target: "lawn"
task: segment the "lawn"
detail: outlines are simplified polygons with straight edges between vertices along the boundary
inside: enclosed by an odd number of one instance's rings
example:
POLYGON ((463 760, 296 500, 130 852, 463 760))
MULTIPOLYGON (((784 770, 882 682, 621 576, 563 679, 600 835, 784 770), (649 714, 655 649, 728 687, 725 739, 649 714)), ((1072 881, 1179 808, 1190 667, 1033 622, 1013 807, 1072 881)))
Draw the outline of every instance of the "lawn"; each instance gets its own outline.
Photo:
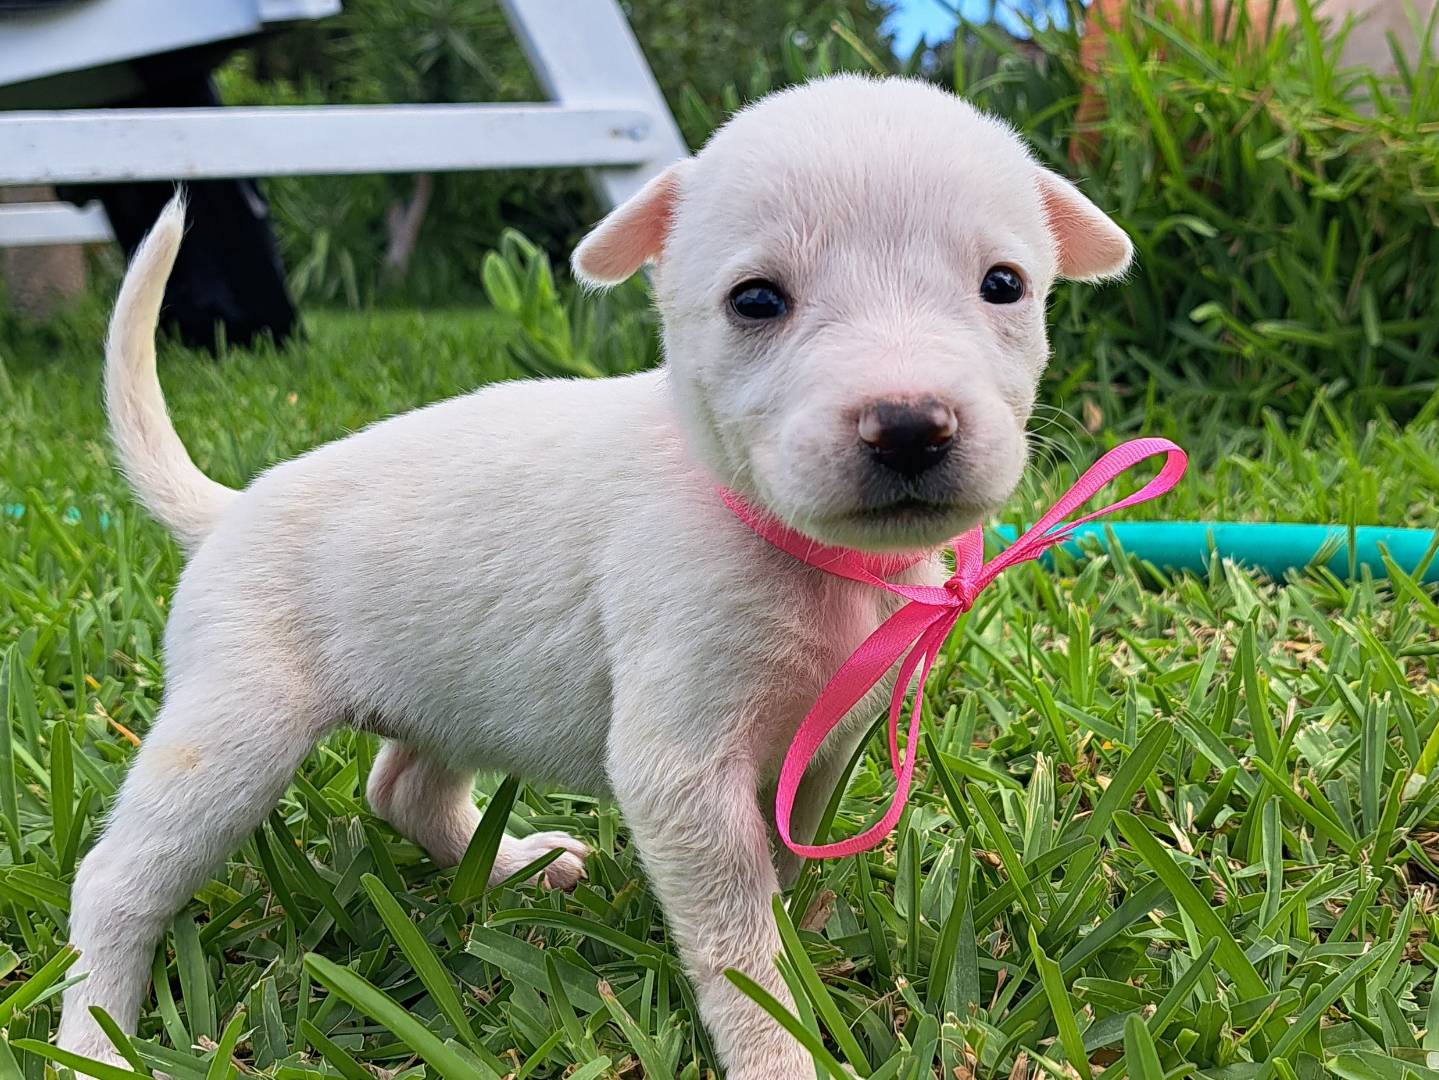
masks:
MULTIPOLYGON (((1009 571, 960 625, 934 675, 916 798, 890 843, 868 855, 808 866, 781 922, 801 1026, 828 1057, 873 1077, 1110 1077, 1439 1079, 1439 947, 1434 886, 1439 874, 1439 605, 1406 579, 1345 582, 1317 569, 1277 585, 1229 565, 1173 581, 1133 561, 1099 558, 1009 571)), ((158 1068, 178 1080, 228 1080, 235 1072, 284 1078, 694 1077, 714 1068, 683 977, 617 811, 580 795, 521 786, 507 817, 513 832, 566 828, 595 845, 588 881, 570 896, 510 883, 477 895, 469 868, 442 873, 370 814, 361 798, 376 742, 343 732, 312 754, 278 811, 179 916, 156 960, 157 983, 128 1056, 136 1072, 158 1068)), ((180 562, 175 545, 132 502, 110 459, 99 401, 99 312, 88 310, 64 330, 0 334, 0 824, 0 1080, 44 1080, 69 954, 64 947, 68 883, 158 705, 164 679, 159 640, 180 562)), ((1402 428, 1384 419, 1361 425, 1323 395, 1300 417, 1243 428, 1193 394, 1182 410, 1130 400, 1120 412, 1097 388, 1067 386, 1039 416, 1034 477, 1010 513, 1018 522, 1111 442, 1139 431, 1175 437, 1194 453, 1190 477, 1150 515, 1432 526, 1439 508, 1439 397, 1402 428)), ((171 349, 161 371, 178 427, 205 471, 227 483, 387 414, 516 372, 504 355, 507 324, 482 313, 312 315, 308 341, 287 353, 232 354, 220 364, 171 349)), ((889 789, 877 739, 838 804, 831 835, 851 833, 878 811, 889 789)))

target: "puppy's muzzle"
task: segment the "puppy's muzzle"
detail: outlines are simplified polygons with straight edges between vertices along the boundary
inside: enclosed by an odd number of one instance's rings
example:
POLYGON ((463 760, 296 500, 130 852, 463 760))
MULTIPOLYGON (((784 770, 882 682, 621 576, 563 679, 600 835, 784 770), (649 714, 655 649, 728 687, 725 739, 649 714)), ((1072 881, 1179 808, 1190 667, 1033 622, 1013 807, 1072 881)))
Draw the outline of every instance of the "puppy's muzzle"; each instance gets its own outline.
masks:
POLYGON ((862 410, 858 422, 858 433, 874 461, 885 468, 906 477, 915 477, 939 465, 949 455, 959 422, 953 409, 934 399, 925 399, 920 401, 879 401, 871 403, 862 410))

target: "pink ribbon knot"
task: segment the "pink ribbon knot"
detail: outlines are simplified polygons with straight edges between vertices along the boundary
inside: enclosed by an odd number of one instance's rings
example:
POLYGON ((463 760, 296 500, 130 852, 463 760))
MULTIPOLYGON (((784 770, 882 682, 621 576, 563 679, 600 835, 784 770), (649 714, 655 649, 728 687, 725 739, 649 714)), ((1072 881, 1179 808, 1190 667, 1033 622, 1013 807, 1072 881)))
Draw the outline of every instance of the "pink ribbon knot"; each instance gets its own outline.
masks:
POLYGON ((768 515, 755 510, 732 492, 720 491, 727 506, 753 531, 777 548, 822 571, 894 593, 908 601, 868 637, 829 680, 798 729, 784 759, 777 787, 775 812, 777 829, 786 846, 803 857, 838 858, 875 848, 899 820, 907 801, 916 759, 924 688, 933 664, 951 630, 987 586, 1008 567, 1038 558, 1048 549, 1071 538, 1074 528, 1104 515, 1154 498, 1172 489, 1184 473, 1188 457, 1178 445, 1164 438, 1142 438, 1125 443, 1104 454, 1032 527, 993 559, 985 562, 982 530, 978 527, 952 540, 956 570, 943 586, 901 585, 885 580, 925 559, 928 555, 880 555, 821 545, 768 515), (899 669, 890 701, 888 735, 891 763, 896 779, 896 793, 882 818, 857 836, 825 845, 797 844, 791 836, 791 815, 801 779, 827 735, 898 661, 899 669), (1064 520, 1107 484, 1142 461, 1162 453, 1166 458, 1158 474, 1133 494, 1069 521, 1064 520), (915 690, 904 754, 899 749, 900 717, 911 684, 915 690))

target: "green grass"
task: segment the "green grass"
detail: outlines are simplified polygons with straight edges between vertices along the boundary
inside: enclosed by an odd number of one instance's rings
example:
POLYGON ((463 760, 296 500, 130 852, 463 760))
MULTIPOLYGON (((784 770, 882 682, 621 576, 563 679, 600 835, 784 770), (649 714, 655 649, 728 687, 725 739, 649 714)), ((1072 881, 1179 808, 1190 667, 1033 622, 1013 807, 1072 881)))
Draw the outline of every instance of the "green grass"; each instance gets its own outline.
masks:
MULTIPOLYGON (((1099 558, 1008 572, 964 621, 935 672, 916 798, 890 843, 870 855, 809 866, 781 920, 785 969, 800 1005, 791 1023, 828 1063, 875 1077, 1107 1076, 1295 1080, 1329 1072, 1356 1080, 1434 1080, 1439 1042, 1434 886, 1439 879, 1439 605, 1406 582, 1343 582, 1317 570, 1278 586, 1229 565, 1169 582, 1143 566, 1099 558)), ((130 1067, 187 1080, 227 1080, 237 1072, 279 1077, 691 1077, 713 1067, 686 984, 617 812, 580 795, 510 786, 491 799, 490 828, 574 830, 596 846, 587 882, 571 897, 513 884, 482 892, 483 862, 443 874, 368 812, 361 797, 375 742, 343 732, 312 754, 277 813, 198 893, 163 944, 130 1067)), ((63 981, 67 885, 157 707, 164 678, 158 643, 180 561, 172 542, 136 508, 110 463, 99 404, 96 311, 59 330, 0 335, 0 741, 0 1080, 44 1080, 63 981)), ((1439 405, 1401 428, 1383 419, 1352 430, 1320 399, 1297 418, 1245 429, 1197 405, 1181 413, 1064 383, 1061 362, 1055 400, 1115 425, 1093 436, 1058 412, 1041 414, 1050 441, 1013 516, 1022 518, 1112 440, 1139 429, 1176 436, 1195 452, 1192 476, 1151 514, 1432 525, 1439 491, 1439 405)), ((310 341, 288 353, 233 355, 221 364, 167 350, 162 373, 177 424, 205 470, 227 482, 393 411, 511 373, 502 325, 487 315, 315 315, 310 341)), ((853 832, 879 809, 888 788, 877 741, 836 809, 833 833, 853 832)))

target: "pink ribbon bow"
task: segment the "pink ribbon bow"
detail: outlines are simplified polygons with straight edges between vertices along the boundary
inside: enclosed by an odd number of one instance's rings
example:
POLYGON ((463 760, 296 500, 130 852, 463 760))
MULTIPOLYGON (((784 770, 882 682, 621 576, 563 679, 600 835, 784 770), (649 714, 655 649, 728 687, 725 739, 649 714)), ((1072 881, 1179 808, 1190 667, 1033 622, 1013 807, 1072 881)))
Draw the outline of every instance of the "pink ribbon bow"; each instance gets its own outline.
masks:
POLYGON ((925 556, 877 555, 820 545, 768 515, 759 513, 730 491, 720 492, 728 507, 751 529, 774 546, 820 570, 895 593, 909 601, 879 627, 855 651, 828 682, 800 726, 786 754, 779 777, 775 806, 777 830, 786 845, 798 855, 814 858, 842 857, 871 849, 895 826, 906 804, 916 759, 923 690, 932 665, 948 634, 984 588, 1009 566, 1036 559, 1047 549, 1069 539, 1074 528, 1109 513, 1153 499, 1174 487, 1184 473, 1188 457, 1178 445, 1164 438, 1142 438, 1122 444, 1105 454, 1026 532, 992 560, 984 562, 982 529, 976 528, 951 541, 955 554, 955 572, 942 587, 893 584, 885 579, 921 561, 925 556), (889 751, 898 787, 884 817, 858 836, 826 845, 796 844, 791 835, 791 815, 800 781, 826 736, 902 656, 889 710, 889 751), (1161 454, 1167 457, 1159 473, 1135 493, 1071 521, 1063 520, 1111 481, 1145 459, 1161 454), (902 706, 918 671, 904 756, 899 752, 898 735, 902 706))

